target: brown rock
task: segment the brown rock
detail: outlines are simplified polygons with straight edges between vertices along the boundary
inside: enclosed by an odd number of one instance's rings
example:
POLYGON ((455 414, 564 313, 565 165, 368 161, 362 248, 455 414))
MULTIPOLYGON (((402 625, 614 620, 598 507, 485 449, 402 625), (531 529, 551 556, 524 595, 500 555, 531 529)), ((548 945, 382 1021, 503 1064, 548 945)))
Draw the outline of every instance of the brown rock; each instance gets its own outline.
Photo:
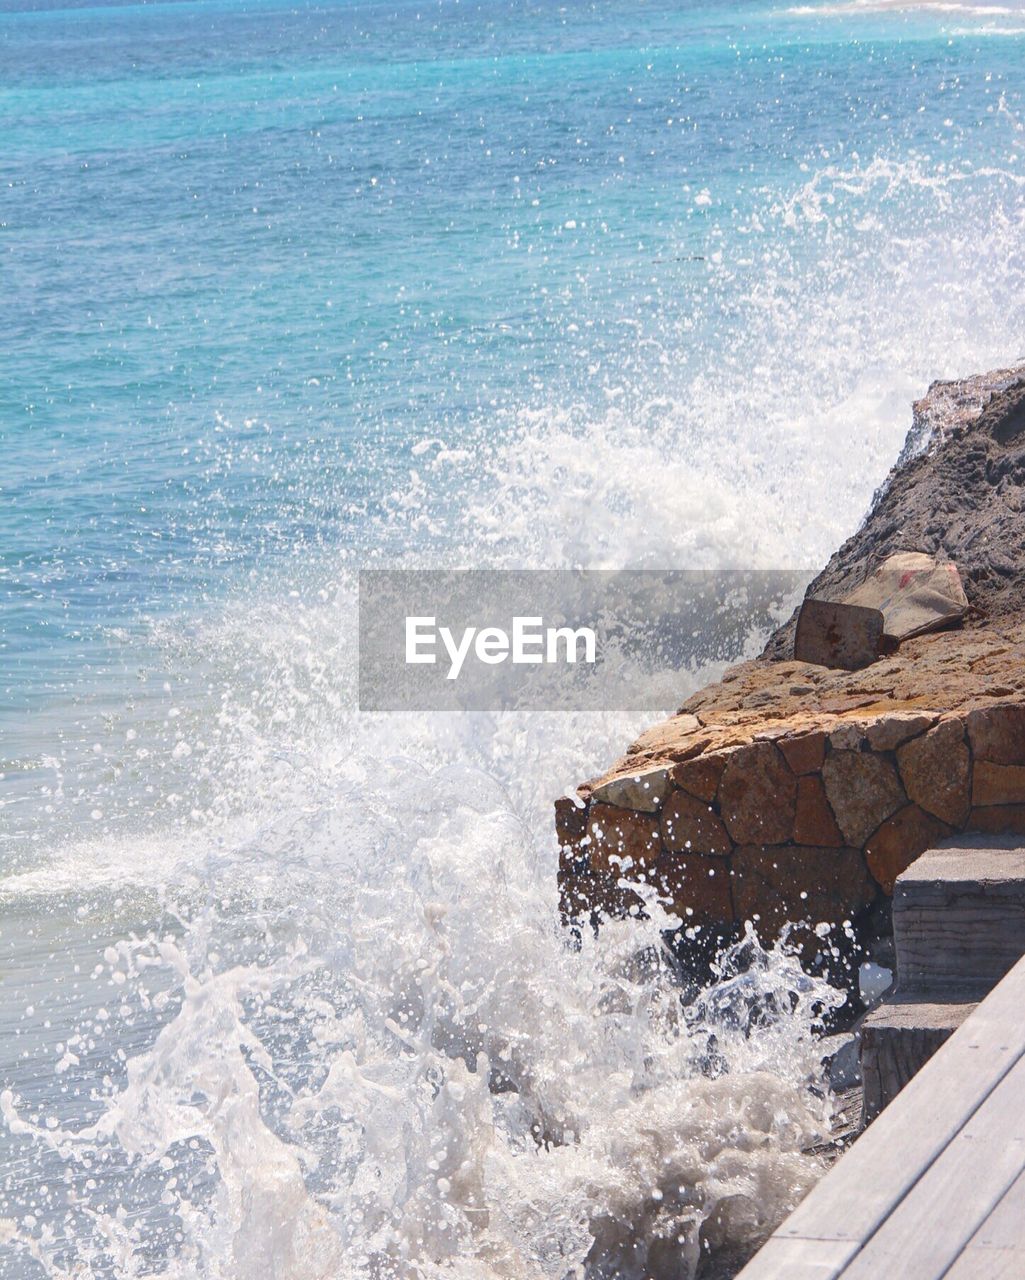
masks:
POLYGON ((672 900, 675 909, 684 924, 731 924, 734 918, 729 869, 728 864, 721 859, 707 858, 697 854, 666 853, 659 861, 657 871, 660 892, 672 900))
POLYGON ((755 730, 752 734, 752 741, 757 742, 767 741, 770 742, 776 742, 781 738, 787 734, 787 728, 785 725, 770 725, 769 727, 755 730))
POLYGON ((586 834, 587 824, 587 806, 575 803, 570 796, 561 796, 555 802, 555 813, 556 829, 560 848, 575 847, 586 834))
POLYGON ((668 767, 650 767, 636 772, 626 772, 594 785, 592 792, 593 801, 642 812, 654 813, 660 810, 671 785, 668 767))
POLYGON ((870 873, 887 894, 892 894, 895 879, 922 853, 952 832, 952 828, 914 804, 909 804, 885 822, 873 835, 864 850, 870 873))
POLYGON ((1025 805, 985 807, 971 810, 966 830, 995 834, 1011 833, 1025 835, 1025 805))
POLYGON ((895 750, 905 742, 927 731, 935 721, 935 717, 929 715, 912 713, 897 713, 880 719, 866 728, 866 736, 870 746, 874 751, 882 752, 895 750))
POLYGON ((829 745, 835 750, 841 750, 860 751, 865 740, 865 725, 862 721, 853 720, 842 723, 832 730, 829 735, 829 745))
POLYGON ((823 782, 819 776, 810 775, 798 778, 794 839, 798 844, 823 847, 841 847, 844 841, 828 803, 823 782))
POLYGON ((719 785, 728 757, 724 752, 700 756, 673 766, 672 777, 676 785, 697 798, 711 802, 715 799, 719 785))
POLYGON ((725 768, 719 790, 719 802, 723 820, 731 837, 739 843, 777 844, 785 842, 792 838, 796 800, 796 780, 778 747, 770 743, 758 743, 732 754, 725 768))
MULTIPOLYGON (((808 589, 810 595, 840 600, 862 583, 887 556, 912 549, 956 562, 972 603, 992 622, 1019 614, 1025 577, 1025 562, 1017 552, 1025 543, 1025 513, 1019 509, 1020 468, 1025 442, 1015 430, 1022 417, 1025 383, 1020 365, 1016 370, 995 372, 975 380, 976 386, 987 384, 995 394, 973 398, 973 419, 951 429, 952 417, 944 412, 923 430, 919 413, 904 454, 880 490, 878 499, 854 536, 847 540, 808 589)), ((777 657, 788 657, 792 651, 793 622, 772 636, 766 651, 777 657)), ((936 403, 933 390, 925 400, 936 403)))
POLYGON ((661 816, 661 833, 663 846, 667 851, 680 853, 689 852, 721 856, 729 854, 733 846, 722 820, 711 808, 707 801, 703 801, 685 792, 677 790, 672 793, 661 816))
POLYGON ((1000 764, 1025 764, 1025 705, 1016 704, 975 709, 967 717, 968 734, 975 759, 1000 764))
POLYGON ((609 872, 576 876, 560 882, 560 912, 564 920, 581 920, 595 914, 612 918, 622 918, 630 914, 637 914, 643 907, 643 901, 639 895, 619 882, 619 878, 609 872))
POLYGON ((703 739, 700 735, 701 723, 695 715, 685 712, 653 726, 640 735, 628 750, 628 754, 645 753, 653 751, 682 750, 686 751, 701 741, 707 741, 707 734, 703 739))
POLYGON ((879 655, 884 625, 883 613, 876 608, 807 597, 801 607, 796 626, 793 656, 799 661, 827 667, 857 670, 874 662, 879 655))
POLYGON ((820 770, 824 760, 827 735, 824 731, 812 731, 779 740, 778 745, 789 767, 795 775, 809 774, 820 770))
POLYGON ((964 726, 960 720, 954 719, 942 722, 922 736, 913 739, 899 748, 897 756, 900 773, 908 797, 923 809, 953 827, 960 827, 967 818, 970 805, 971 761, 967 745, 964 740, 964 726))
POLYGON ((906 803, 906 797, 895 768, 886 757, 867 752, 833 751, 826 757, 822 773, 828 799, 848 846, 861 847, 872 833, 889 817, 906 803))
POLYGON ((875 892, 860 850, 852 848, 837 848, 743 846, 736 850, 733 859, 733 894, 737 921, 753 920, 765 940, 775 936, 785 922, 804 920, 813 925, 823 922, 834 924, 850 919, 873 900, 875 892))
POLYGON ((592 871, 629 875, 653 866, 661 851, 661 844, 658 818, 600 803, 591 803, 588 815, 588 855, 592 871))
POLYGON ((1003 765, 981 760, 975 763, 972 787, 972 805, 976 807, 1025 804, 1025 767, 1018 765, 1003 765))

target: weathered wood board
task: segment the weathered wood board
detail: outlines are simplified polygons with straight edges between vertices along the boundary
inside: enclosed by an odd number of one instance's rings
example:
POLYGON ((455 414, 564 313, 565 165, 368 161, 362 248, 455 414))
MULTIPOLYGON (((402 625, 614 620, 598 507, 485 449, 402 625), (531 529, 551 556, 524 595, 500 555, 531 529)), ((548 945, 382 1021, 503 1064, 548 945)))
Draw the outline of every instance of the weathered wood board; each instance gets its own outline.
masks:
POLYGON ((899 1276, 903 1280, 938 1280, 970 1249, 974 1258, 984 1249, 987 1270, 961 1273, 955 1280, 987 1280, 1004 1275, 1025 1279, 1020 1249, 982 1242, 1013 1235, 1019 1177, 1025 1166, 1025 962, 1024 958, 1014 967, 817 1186, 743 1271, 740 1280, 775 1280, 776 1276, 813 1280, 872 1280, 899 1276), (796 1248, 788 1271, 785 1244, 796 1248))
POLYGON ((900 1276, 907 1280, 941 1280, 1025 1167, 1025 1058, 1021 1058, 912 1188, 842 1272, 843 1280, 878 1280, 885 1276, 900 1276))
POLYGON ((945 1278, 951 1280, 1025 1280, 1025 1171, 1017 1179, 972 1238, 945 1278))
POLYGON ((1020 836, 998 837, 957 837, 924 854, 901 875, 895 886, 893 902, 894 933, 897 943, 898 979, 902 988, 932 986, 947 989, 960 985, 996 984, 1025 952, 1025 856, 1020 836))
POLYGON ((861 1028, 861 1063, 863 1094, 863 1120, 866 1124, 875 1119, 962 1024, 985 993, 979 993, 978 999, 967 1001, 927 1002, 915 995, 894 995, 866 1017, 861 1028))

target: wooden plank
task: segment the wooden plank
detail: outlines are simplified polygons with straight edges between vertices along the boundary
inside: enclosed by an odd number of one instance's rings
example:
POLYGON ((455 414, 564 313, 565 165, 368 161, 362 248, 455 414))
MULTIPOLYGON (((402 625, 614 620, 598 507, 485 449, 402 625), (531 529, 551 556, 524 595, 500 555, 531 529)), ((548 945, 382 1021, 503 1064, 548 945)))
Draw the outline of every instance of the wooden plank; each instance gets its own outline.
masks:
POLYGON ((777 1237, 828 1240, 865 1241, 873 1234, 1025 1052, 1025 961, 1021 961, 968 1018, 943 1047, 816 1186, 776 1233, 777 1237))
POLYGON ((922 856, 897 879, 893 900, 893 923, 899 980, 902 986, 938 985, 943 989, 963 983, 996 984, 1025 952, 1025 851, 1021 847, 1022 837, 957 837, 922 856))
POLYGON ((1019 1280, 1025 1280, 1025 1172, 1021 1173, 1001 1200, 966 1245, 965 1250, 947 1273, 943 1280, 1019 1280))
POLYGON ((946 1274, 943 1280, 1025 1280, 1025 1256, 1018 1251, 990 1249, 976 1249, 969 1247, 946 1274))
POLYGON ((863 1118, 870 1122, 886 1107, 965 1021, 986 992, 981 992, 969 1003, 958 1001, 937 1002, 917 995, 899 992, 884 999, 882 1004, 865 1018, 861 1027, 861 1064, 863 1087, 863 1118))
MULTIPOLYGON (((877 1280, 881 1277, 900 1276, 905 1280, 941 1280, 1025 1168, 1025 1058, 1020 1059, 842 1272, 843 1280, 877 1280)), ((890 1153, 893 1160, 901 1159, 902 1151, 896 1146, 890 1153)))
POLYGON ((981 1225, 947 1275, 944 1280, 978 1280, 981 1276, 988 1280, 1025 1280, 1025 1173, 1021 1173, 989 1216, 981 1225))
POLYGON ((858 1249, 857 1244, 852 1242, 791 1239, 783 1239, 773 1236, 761 1249, 735 1280, 832 1280, 842 1272, 844 1266, 858 1249))
MULTIPOLYGON (((1025 1171, 1015 1181, 970 1242, 974 1246, 1021 1250, 1025 1258, 1025 1171)), ((1021 1103, 1025 1107, 1025 1098, 1021 1103)))

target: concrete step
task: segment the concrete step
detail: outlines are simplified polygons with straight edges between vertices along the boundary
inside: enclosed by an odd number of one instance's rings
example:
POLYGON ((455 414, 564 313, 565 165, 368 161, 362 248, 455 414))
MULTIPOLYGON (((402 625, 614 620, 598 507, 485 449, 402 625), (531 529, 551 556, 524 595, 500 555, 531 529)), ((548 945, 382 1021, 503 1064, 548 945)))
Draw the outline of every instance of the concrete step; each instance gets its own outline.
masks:
POLYGON ((863 1124, 867 1124, 880 1113, 963 1022, 986 994, 986 988, 972 990, 961 988, 953 999, 928 999, 914 993, 897 993, 889 996, 862 1021, 860 1032, 860 1049, 863 1092, 863 1124))
POLYGON ((1025 849, 1021 836, 1002 837, 968 833, 948 840, 922 855, 896 881, 893 902, 893 926, 897 963, 897 980, 901 992, 948 991, 958 988, 991 988, 1025 955, 1025 849))

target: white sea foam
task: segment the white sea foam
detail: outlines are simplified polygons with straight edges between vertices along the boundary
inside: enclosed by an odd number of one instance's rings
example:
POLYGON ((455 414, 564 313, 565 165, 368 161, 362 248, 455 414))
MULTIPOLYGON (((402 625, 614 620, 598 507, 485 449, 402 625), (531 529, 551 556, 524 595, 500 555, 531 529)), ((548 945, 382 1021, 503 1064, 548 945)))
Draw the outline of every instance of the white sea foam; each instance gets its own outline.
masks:
POLYGON ((801 16, 870 13, 893 11, 913 11, 917 10, 942 14, 967 15, 983 18, 1013 16, 1023 13, 1021 4, 1010 6, 1003 4, 976 4, 962 3, 957 0, 845 0, 841 3, 829 3, 795 6, 786 11, 792 14, 801 16))
MULTIPOLYGON (((107 952, 106 967, 123 1003, 139 1001, 156 965, 175 982, 172 1015, 150 1049, 130 1062, 126 1081, 97 1122, 76 1130, 26 1117, 17 1098, 5 1093, 1 1106, 12 1133, 48 1152, 79 1185, 111 1152, 148 1169, 179 1224, 180 1237, 159 1272, 169 1276, 376 1276, 558 1277, 584 1273, 654 1277, 688 1275, 706 1242, 755 1240, 815 1178, 816 1162, 801 1151, 825 1132, 828 1108, 807 1086, 818 1077, 812 1006, 825 992, 781 952, 757 953, 754 970, 722 980, 711 999, 681 1011, 654 921, 615 926, 573 951, 556 925, 529 864, 508 865, 511 853, 530 858, 485 779, 469 802, 466 778, 435 776, 412 788, 395 820, 419 834, 353 893, 349 848, 334 859, 341 900, 321 903, 322 919, 303 922, 308 943, 245 931, 270 954, 260 962, 238 963, 223 918, 196 917, 184 943, 127 943, 107 952)), ((141 1270, 153 1214, 124 1217, 97 1206, 86 1213, 78 1245, 98 1268, 113 1258, 124 1276, 141 1270)), ((16 1234, 57 1271, 59 1247, 25 1228, 16 1234)))
MULTIPOLYGON (((827 997, 782 951, 758 952, 750 975, 727 974, 706 999, 681 1006, 672 965, 661 949, 662 912, 571 941, 558 923, 551 798, 605 764, 649 717, 598 710, 588 715, 361 716, 353 712, 356 552, 294 565, 185 635, 162 628, 169 682, 142 726, 131 714, 97 731, 89 784, 62 780, 61 803, 127 816, 53 845, 2 885, 9 910, 50 907, 81 922, 76 957, 102 932, 114 938, 94 978, 60 975, 77 997, 65 1012, 18 1010, 23 1039, 38 1055, 2 1100, 15 1149, 39 1174, 7 1189, 8 1246, 52 1274, 258 1278, 676 1276, 692 1271, 700 1243, 743 1247, 763 1235, 819 1172, 805 1148, 824 1134, 829 1117, 816 1083, 815 1003, 827 997)), ((931 378, 1004 362, 1023 317, 1020 175, 883 159, 823 163, 799 190, 770 194, 707 270, 692 319, 676 317, 609 377, 604 411, 552 402, 486 421, 471 441, 427 426, 403 481, 383 480, 375 538, 390 563, 414 563, 400 548, 408 527, 447 564, 756 567, 816 564, 855 523, 902 442, 910 400, 931 378), (699 320, 722 313, 715 348, 688 345, 699 320)), ((709 671, 653 674, 651 715, 672 708, 709 671)), ((1021 147, 1015 121, 1008 117, 1008 152, 1021 147)))

